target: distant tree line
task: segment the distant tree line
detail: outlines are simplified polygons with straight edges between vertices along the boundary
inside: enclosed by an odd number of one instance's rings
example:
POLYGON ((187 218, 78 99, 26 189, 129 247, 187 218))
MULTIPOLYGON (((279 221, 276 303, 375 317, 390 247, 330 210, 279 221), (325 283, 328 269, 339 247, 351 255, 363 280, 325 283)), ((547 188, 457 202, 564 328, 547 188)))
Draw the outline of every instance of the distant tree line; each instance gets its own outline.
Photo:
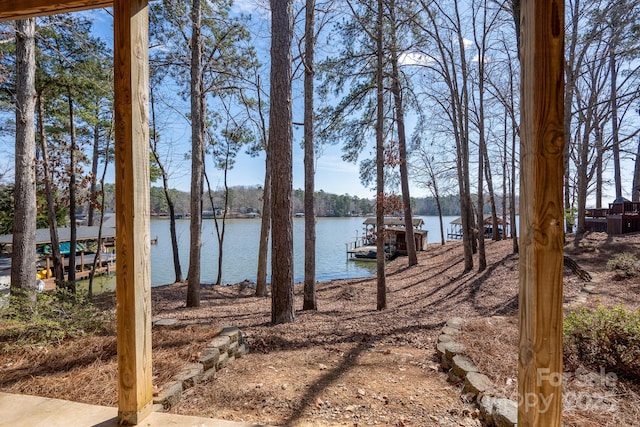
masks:
MULTIPOLYGON (((321 191, 315 192, 314 198, 316 215, 323 217, 338 217, 374 215, 374 200, 347 194, 338 195, 321 191)), ((230 211, 237 214, 261 213, 263 191, 261 186, 236 186, 230 188, 230 211)), ((13 211, 13 187, 8 185, 1 185, 0 193, 0 234, 8 234, 12 233, 13 211)), ((154 186, 150 190, 150 210, 152 215, 166 215, 168 211, 167 201, 162 187, 154 186)), ((424 197, 420 198, 412 198, 412 207, 415 215, 426 216, 437 216, 438 212, 434 197, 424 197)), ((189 213, 190 193, 175 189, 169 189, 175 204, 176 215, 185 215, 189 213)), ((440 196, 440 202, 443 216, 460 216, 459 196, 455 195, 440 196)), ((105 184, 104 189, 106 211, 113 211, 115 207, 115 184, 105 184)), ((38 228, 48 228, 47 209, 44 197, 40 196, 38 215, 38 228)), ((301 188, 293 192, 294 213, 304 212, 304 192, 301 188)), ((68 209, 62 209, 57 213, 59 226, 68 225, 68 209)), ((222 202, 224 190, 214 191, 214 201, 218 200, 222 202)), ((214 210, 208 198, 204 202, 204 210, 214 210)), ((78 207, 76 214, 85 214, 86 207, 78 207)), ((216 204, 216 209, 220 209, 220 205, 216 204)), ((489 206, 485 206, 486 212, 489 206)))
MULTIPOLYGON (((375 215, 374 200, 347 194, 338 195, 321 191, 314 192, 314 199, 316 215, 324 217, 337 217, 375 215)), ((229 212, 244 214, 251 213, 261 214, 263 191, 261 186, 235 186, 229 188, 229 212)), ((164 190, 158 186, 152 186, 150 193, 150 203, 151 213, 155 215, 161 215, 169 213, 164 190)), ((416 215, 431 216, 437 216, 438 213, 434 197, 424 197, 422 198, 412 198, 412 207, 416 215)), ((176 214, 184 215, 189 213, 190 193, 175 189, 170 189, 175 205, 176 214)), ((453 216, 460 215, 459 199, 457 195, 440 196, 442 211, 443 216, 453 216)), ((298 189, 293 191, 293 207, 294 213, 304 213, 304 190, 298 189)), ((107 211, 115 208, 114 184, 105 184, 105 200, 107 211)), ((215 208, 220 210, 225 190, 215 190, 214 195, 215 208)), ((207 197, 204 201, 204 210, 214 210, 210 201, 207 197)))

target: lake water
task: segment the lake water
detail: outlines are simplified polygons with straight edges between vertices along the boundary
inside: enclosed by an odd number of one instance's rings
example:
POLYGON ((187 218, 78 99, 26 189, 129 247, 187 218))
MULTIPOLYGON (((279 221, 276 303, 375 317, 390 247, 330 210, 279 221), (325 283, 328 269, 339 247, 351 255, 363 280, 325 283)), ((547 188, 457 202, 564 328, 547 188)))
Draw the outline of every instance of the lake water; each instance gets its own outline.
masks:
MULTIPOLYGON (((348 218, 318 218, 316 225, 316 280, 321 281, 344 278, 368 277, 375 274, 375 262, 347 260, 345 244, 363 235, 365 218, 358 217, 348 218)), ((222 284, 231 284, 246 280, 255 281, 257 273, 258 243, 261 223, 261 219, 227 219, 225 235, 222 280, 222 284)), ((156 286, 172 282, 175 276, 173 266, 169 224, 169 220, 151 220, 150 233, 152 238, 158 237, 158 245, 151 245, 151 285, 156 286)), ((201 282, 206 283, 214 283, 217 275, 217 261, 218 247, 213 220, 203 220, 203 236, 201 282)), ((304 218, 295 218, 293 222, 294 234, 294 276, 296 283, 304 280, 304 218)), ((185 277, 188 269, 189 247, 189 220, 178 220, 176 224, 182 270, 185 277)), ((428 243, 440 243, 440 235, 438 217, 421 217, 425 222, 423 229, 428 230, 428 243)), ((445 234, 449 223, 456 217, 444 217, 445 234)))

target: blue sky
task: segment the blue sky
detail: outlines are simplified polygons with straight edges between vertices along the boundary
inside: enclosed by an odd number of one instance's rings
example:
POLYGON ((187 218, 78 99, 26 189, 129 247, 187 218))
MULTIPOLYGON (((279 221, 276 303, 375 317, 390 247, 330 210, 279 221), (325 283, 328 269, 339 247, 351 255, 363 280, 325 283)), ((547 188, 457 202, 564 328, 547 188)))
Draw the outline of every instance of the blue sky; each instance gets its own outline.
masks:
MULTIPOLYGON (((374 198, 375 192, 360 185, 358 165, 341 160, 341 151, 339 146, 325 146, 316 161, 315 189, 330 193, 355 195, 362 198, 374 198)), ((190 162, 183 157, 190 151, 190 128, 187 120, 179 117, 169 124, 170 128, 164 131, 164 138, 171 141, 172 172, 170 185, 181 190, 188 191, 190 186, 190 162)), ((238 155, 235 166, 228 174, 229 186, 247 186, 262 185, 264 181, 265 162, 264 155, 252 157, 244 153, 238 155)), ((294 127, 293 184, 294 189, 304 188, 303 150, 301 149, 302 135, 302 126, 294 127)), ((109 11, 103 9, 84 13, 90 13, 94 23, 95 34, 112 44, 112 20, 109 11)), ((268 21, 263 17, 269 14, 257 8, 254 3, 240 2, 237 6, 237 11, 252 12, 253 23, 266 29, 257 33, 269 34, 268 21)), ((294 122, 302 122, 301 84, 294 84, 294 122), (297 87, 301 93, 296 93, 297 87)), ((208 158, 207 170, 212 186, 222 185, 222 173, 214 168, 208 158)), ((269 51, 269 39, 265 37, 256 41, 262 63, 268 61, 269 51)), ((114 177, 112 169, 107 176, 107 182, 113 182, 114 177)), ((421 194, 413 194, 420 197, 426 194, 426 190, 421 190, 421 194)), ((151 185, 162 185, 158 182, 151 185)), ((182 112, 188 112, 188 107, 182 112)), ((264 79, 268 79, 268 72, 264 79)))
MULTIPOLYGON (((374 192, 360 184, 357 164, 344 162, 341 158, 340 146, 324 146, 321 155, 316 160, 316 191, 322 190, 328 193, 356 195, 363 198, 374 198, 374 192)), ((172 114, 172 121, 163 136, 170 143, 171 159, 171 174, 170 185, 181 190, 188 191, 190 186, 190 162, 184 158, 190 149, 190 124, 178 114, 172 114)), ((228 175, 229 184, 233 186, 240 185, 249 186, 262 185, 264 178, 264 155, 253 158, 244 153, 240 153, 234 168, 228 175)), ((253 0, 241 0, 236 6, 238 11, 251 12, 253 17, 254 32, 261 35, 256 41, 262 61, 267 64, 269 53, 269 15, 267 10, 256 5, 253 0)), ((303 152, 300 146, 302 138, 302 128, 299 126, 294 128, 293 189, 304 188, 303 152)), ((112 45, 113 31, 110 11, 101 9, 82 13, 89 14, 93 20, 95 33, 112 45)), ((302 122, 302 99, 301 83, 294 83, 294 122, 302 122)), ((627 198, 633 171, 633 163, 628 158, 622 163, 623 185, 623 194, 627 198)), ((0 160, 1 170, 11 169, 13 161, 12 150, 13 141, 9 141, 9 146, 0 148, 5 161, 0 160)), ((214 168, 209 159, 207 168, 211 182, 214 187, 222 185, 222 174, 214 168)), ((412 197, 423 197, 427 195, 427 189, 411 186, 412 197)), ((614 187, 609 184, 605 190, 604 203, 613 200, 614 187)), ((113 170, 107 175, 107 182, 114 182, 113 170)), ((189 112, 187 107, 182 109, 182 113, 189 112)), ((264 78, 269 79, 267 70, 264 78)), ((158 182, 151 185, 162 185, 158 182)))

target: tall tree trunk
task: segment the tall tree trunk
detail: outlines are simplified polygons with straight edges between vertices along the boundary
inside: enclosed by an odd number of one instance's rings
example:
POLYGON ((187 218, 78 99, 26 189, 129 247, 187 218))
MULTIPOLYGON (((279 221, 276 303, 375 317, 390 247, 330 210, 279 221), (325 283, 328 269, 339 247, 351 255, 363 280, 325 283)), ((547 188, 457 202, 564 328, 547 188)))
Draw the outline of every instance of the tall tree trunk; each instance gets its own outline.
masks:
MULTIPOLYGON (((461 217, 463 232, 464 259, 465 263, 464 272, 470 272, 473 268, 473 255, 476 251, 476 237, 474 231, 474 224, 472 200, 471 201, 469 134, 469 70, 464 52, 466 51, 465 44, 466 42, 460 30, 457 33, 457 39, 458 49, 460 53, 460 68, 462 76, 462 87, 460 95, 459 110, 459 126, 461 133, 458 153, 460 174, 459 174, 461 189, 461 217)), ((459 9, 460 5, 454 3, 456 18, 456 25, 458 29, 462 28, 459 9)))
POLYGON ((94 258, 92 268, 89 276, 88 293, 90 299, 93 295, 93 284, 96 268, 100 260, 101 262, 102 248, 102 238, 105 207, 105 203, 104 182, 109 162, 109 151, 110 149, 109 144, 110 138, 106 138, 105 157, 104 166, 100 180, 100 193, 101 197, 100 204, 100 214, 98 234, 98 249, 95 257, 94 258))
MULTIPOLYGON (((586 229, 585 213, 586 209, 586 204, 588 180, 587 176, 588 160, 588 137, 586 134, 583 141, 578 145, 578 155, 580 159, 576 172, 577 178, 576 191, 577 189, 577 217, 576 240, 576 244, 578 241, 578 237, 584 233, 586 229)), ((572 216, 570 208, 564 212, 569 213, 565 215, 568 223, 566 228, 568 233, 571 226, 571 232, 573 232, 573 219, 569 220, 568 217, 572 216)))
POLYGON ((75 116, 71 88, 67 86, 67 90, 69 113, 69 118, 70 150, 69 199, 70 233, 69 250, 68 273, 68 280, 67 287, 72 293, 76 293, 76 257, 77 227, 75 218, 76 204, 76 143, 75 116))
POLYGON ((227 211, 229 207, 229 198, 230 190, 228 184, 229 147, 227 144, 225 166, 223 173, 224 196, 222 220, 222 226, 220 226, 212 190, 208 176, 205 170, 204 176, 207 186, 207 192, 213 212, 214 223, 218 245, 217 275, 215 283, 216 287, 221 285, 224 249, 224 239, 226 224, 227 211))
POLYGON ((427 8, 428 15, 431 25, 434 29, 435 40, 441 57, 455 58, 455 60, 443 61, 441 72, 446 82, 450 107, 447 112, 451 119, 451 127, 455 138, 456 160, 456 170, 459 192, 464 263, 464 272, 470 272, 473 268, 473 257, 475 237, 473 231, 473 216, 470 192, 469 163, 469 83, 467 62, 464 54, 466 41, 462 34, 462 27, 458 2, 452 4, 455 11, 455 16, 449 16, 457 42, 455 49, 450 44, 449 35, 446 41, 440 35, 438 31, 439 25, 435 18, 435 12, 427 8))
MULTIPOLYGON (((510 117, 512 130, 511 135, 510 183, 509 188, 509 206, 510 228, 510 234, 512 241, 512 253, 515 254, 519 253, 519 247, 517 234, 516 217, 516 211, 515 207, 516 199, 516 150, 519 130, 518 123, 516 119, 514 100, 515 98, 515 86, 514 77, 515 71, 509 74, 510 108, 511 112, 510 117)), ((519 29, 519 14, 517 17, 518 27, 519 29)), ((518 9, 520 6, 519 0, 518 1, 518 9)))
MULTIPOLYGON (((504 125, 504 132, 503 136, 504 140, 503 145, 503 153, 502 176, 502 210, 501 214, 503 227, 502 234, 502 238, 505 239, 507 238, 507 203, 508 195, 507 197, 508 165, 508 120, 507 115, 505 110, 504 125)), ((511 131, 515 133, 515 129, 511 131)))
MULTIPOLYGON (((473 261, 474 245, 473 241, 475 238, 473 231, 473 219, 470 192, 468 184, 469 179, 468 170, 468 160, 465 160, 465 147, 467 144, 462 141, 457 144, 458 153, 457 166, 457 171, 459 183, 461 220, 463 244, 464 268, 464 272, 470 272, 473 268, 473 261)), ((466 138, 462 135, 462 139, 466 138)))
POLYGON ((201 0, 193 0, 191 14, 192 24, 191 47, 191 102, 192 150, 190 220, 190 253, 187 280, 187 307, 200 307, 200 275, 201 271, 202 221, 203 175, 204 161, 205 119, 205 94, 203 90, 203 80, 201 64, 202 49, 201 24, 201 0))
POLYGON ((384 184, 384 91, 383 68, 384 59, 383 42, 383 0, 377 0, 377 17, 376 28, 377 38, 376 42, 377 48, 376 76, 377 94, 376 142, 376 190, 377 194, 376 201, 376 239, 377 261, 376 265, 377 275, 377 310, 383 310, 387 308, 386 298, 385 256, 384 204, 385 193, 384 184))
POLYGON ((521 45, 520 47, 521 37, 520 30, 521 24, 520 19, 521 19, 520 15, 521 9, 520 0, 511 0, 511 9, 515 27, 516 44, 517 48, 518 58, 520 57, 521 45))
POLYGON ((184 280, 182 272, 180 259, 179 256, 179 248, 176 227, 176 223, 175 204, 169 190, 168 178, 166 172, 163 172, 163 188, 168 207, 170 218, 170 235, 172 248, 175 282, 183 282, 184 280))
POLYGON ((443 221, 443 217, 441 203, 439 194, 438 189, 434 180, 434 192, 437 210, 438 212, 439 224, 441 239, 441 245, 444 246, 446 242, 445 239, 444 226, 443 221))
POLYGON ((316 291, 316 261, 316 240, 314 198, 315 187, 314 180, 314 89, 314 70, 315 26, 314 22, 315 0, 306 0, 305 29, 305 56, 304 64, 305 68, 304 89, 304 160, 305 182, 304 208, 305 214, 305 266, 304 289, 303 310, 317 310, 316 291))
POLYGON ((44 113, 42 103, 42 95, 40 92, 37 96, 38 124, 38 129, 42 155, 43 164, 44 182, 47 204, 50 236, 51 254, 53 265, 53 276, 55 279, 56 286, 64 286, 64 268, 59 243, 57 228, 56 205, 54 197, 49 166, 48 148, 46 138, 46 134, 44 126, 44 113))
POLYGON ((620 151, 618 130, 619 126, 618 121, 617 94, 617 67, 615 50, 617 43, 616 37, 614 33, 617 29, 612 29, 612 37, 614 40, 610 49, 610 53, 611 97, 610 101, 611 105, 612 146, 613 152, 614 174, 614 180, 616 196, 616 200, 622 198, 621 166, 620 163, 620 151))
POLYGON ((291 48, 293 29, 292 0, 271 0, 272 24, 270 107, 269 145, 272 153, 278 153, 271 158, 273 170, 278 172, 272 178, 272 215, 273 229, 278 231, 272 235, 272 323, 277 324, 295 322, 293 273, 292 174, 292 102, 291 71, 292 55, 291 48))
MULTIPOLYGON (((513 254, 519 254, 519 247, 516 219, 516 189, 516 156, 517 136, 515 130, 512 134, 511 155, 511 171, 510 194, 510 201, 509 206, 512 246, 512 250, 513 254)), ((516 129, 515 116, 512 115, 512 126, 514 130, 516 129)))
POLYGON ((35 172, 36 145, 35 140, 35 103, 36 99, 35 84, 36 63, 35 58, 35 17, 16 21, 16 119, 15 154, 15 173, 13 243, 10 291, 12 295, 18 295, 36 288, 35 272, 36 268, 35 248, 36 242, 36 195, 35 172))
POLYGON ((256 290, 256 296, 261 297, 267 296, 267 269, 268 265, 267 261, 271 219, 271 163, 268 145, 266 148, 265 171, 265 177, 263 193, 263 204, 261 220, 261 227, 259 243, 258 264, 256 290))
POLYGON ((636 154, 634 169, 634 173, 632 187, 632 201, 640 201, 640 137, 639 139, 638 148, 636 154))
MULTIPOLYGON (((95 209, 94 206, 97 199, 97 180, 99 156, 100 127, 99 124, 95 124, 93 130, 93 142, 92 165, 92 169, 89 198, 87 216, 87 226, 94 226, 94 213, 95 209)), ((98 117, 98 112, 96 112, 96 117, 98 117)))
POLYGON ((487 148, 485 142, 483 153, 485 178, 486 180, 492 219, 492 240, 497 241, 501 239, 499 227, 498 215, 497 210, 495 199, 495 193, 493 183, 491 168, 487 148))
POLYGON ((265 151, 265 176, 263 192, 263 199, 261 221, 261 227, 259 245, 256 292, 256 296, 261 297, 267 296, 267 269, 268 265, 267 260, 268 256, 269 240, 271 220, 271 196, 272 164, 267 132, 266 121, 261 107, 262 105, 260 85, 260 75, 256 72, 257 98, 258 111, 263 144, 265 151))
MULTIPOLYGON (((484 102, 485 88, 485 70, 486 40, 488 31, 487 24, 487 7, 486 2, 482 7, 482 24, 479 25, 474 14, 474 39, 479 56, 478 65, 478 132, 479 136, 478 153, 478 179, 477 212, 478 246, 479 259, 478 260, 478 272, 482 272, 486 269, 485 236, 484 211, 484 175, 490 176, 488 161, 485 173, 485 159, 488 158, 486 143, 485 122, 485 106, 484 102), (480 39, 479 40, 476 32, 479 26, 482 31, 480 39)), ((495 204, 492 202, 493 232, 497 232, 497 224, 495 212, 495 204)))
MULTIPOLYGON (((564 132, 567 142, 564 147, 564 204, 565 211, 572 208, 571 199, 570 164, 572 145, 570 141, 572 121, 572 110, 576 89, 577 72, 580 66, 578 63, 579 59, 577 55, 578 36, 579 32, 580 0, 574 0, 573 4, 573 8, 570 12, 571 20, 571 32, 567 36, 568 45, 566 54, 567 58, 565 69, 564 126, 564 132)), ((568 228, 571 224, 567 223, 566 233, 570 233, 574 231, 568 228)))
MULTIPOLYGON (((603 147, 603 130, 599 124, 596 130, 596 197, 596 208, 602 208, 603 184, 603 156, 604 152, 603 147)), ((638 164, 636 161, 636 165, 638 164)))
MULTIPOLYGON (((482 114, 481 112, 480 124, 481 122, 479 133, 480 131, 478 153, 478 185, 477 208, 477 219, 478 231, 477 235, 478 239, 478 272, 481 272, 485 270, 487 265, 486 260, 484 236, 484 184, 483 180, 484 176, 484 156, 485 144, 483 120, 482 114)), ((482 100, 480 108, 482 111, 482 100)))
POLYGON ((392 91, 394 99, 396 114, 396 123, 398 136, 399 154, 400 166, 399 164, 401 183, 405 229, 405 236, 409 266, 418 265, 412 217, 411 200, 409 187, 408 170, 408 159, 406 138, 401 84, 400 79, 397 39, 397 23, 395 13, 396 6, 394 0, 390 0, 389 6, 389 10, 391 30, 391 54, 392 76, 392 91))

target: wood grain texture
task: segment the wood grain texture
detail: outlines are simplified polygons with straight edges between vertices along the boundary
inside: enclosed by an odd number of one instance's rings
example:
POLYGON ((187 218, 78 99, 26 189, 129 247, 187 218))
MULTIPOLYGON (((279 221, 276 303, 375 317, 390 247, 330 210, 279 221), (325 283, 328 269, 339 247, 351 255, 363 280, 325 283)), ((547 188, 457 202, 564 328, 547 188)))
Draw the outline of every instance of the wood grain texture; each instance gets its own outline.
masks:
POLYGON ((0 20, 7 20, 22 19, 30 17, 61 13, 112 6, 114 0, 0 0, 0 20))
POLYGON ((146 0, 116 0, 114 4, 114 73, 116 122, 116 225, 117 281, 116 287, 118 334, 118 379, 119 385, 118 414, 119 422, 133 424, 140 422, 152 409, 151 321, 150 281, 149 148, 148 87, 148 9, 146 0))
POLYGON ((564 115, 563 95, 564 91, 563 55, 564 47, 564 2, 557 0, 522 0, 521 5, 521 146, 520 213, 521 240, 520 259, 520 293, 519 392, 518 425, 523 426, 560 426, 562 415, 562 342, 563 234, 564 216, 562 196, 563 179, 564 115))

